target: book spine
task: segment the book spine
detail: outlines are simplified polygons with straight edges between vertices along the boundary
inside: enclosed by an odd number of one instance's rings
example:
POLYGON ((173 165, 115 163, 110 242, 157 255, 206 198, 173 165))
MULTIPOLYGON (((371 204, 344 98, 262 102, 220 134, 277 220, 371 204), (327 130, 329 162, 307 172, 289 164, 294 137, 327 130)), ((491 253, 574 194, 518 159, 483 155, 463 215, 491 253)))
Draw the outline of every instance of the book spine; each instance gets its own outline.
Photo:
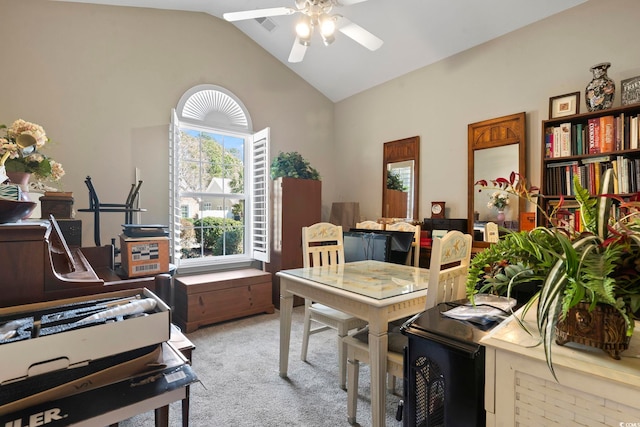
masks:
POLYGON ((548 127, 545 131, 545 158, 552 158, 553 156, 553 129, 552 127, 548 127))
POLYGON ((553 156, 554 158, 562 156, 561 155, 561 142, 560 127, 554 127, 553 130, 553 156))
POLYGON ((619 114, 621 115, 615 117, 615 151, 619 151, 623 149, 623 130, 624 128, 623 123, 624 117, 624 113, 619 114))
POLYGON ((600 121, 599 125, 600 129, 600 136, 601 152, 610 152, 614 151, 615 138, 614 127, 614 117, 611 115, 600 117, 600 121))
POLYGON ((614 170, 613 178, 614 182, 614 193, 619 193, 619 178, 618 180, 619 174, 618 162, 617 159, 613 160, 612 161, 612 166, 614 170))
POLYGON ((638 116, 635 116, 631 118, 630 129, 630 149, 637 149, 639 148, 638 139, 638 116))
POLYGON ((634 188, 634 192, 638 192, 639 191, 640 183, 640 159, 635 158, 637 159, 634 159, 635 173, 635 177, 636 187, 634 188))
POLYGON ((577 123, 579 124, 576 124, 575 132, 576 138, 576 154, 579 155, 585 154, 583 146, 583 124, 581 123, 577 123))
POLYGON ((572 155, 571 146, 571 123, 564 123, 559 126, 560 130, 560 157, 567 157, 572 155))
POLYGON ((626 150, 630 148, 630 116, 625 116, 624 119, 624 123, 623 144, 623 149, 625 149, 626 150))
POLYGON ((589 119, 587 124, 588 126, 588 154, 595 154, 599 153, 599 119, 595 118, 596 119, 589 119))

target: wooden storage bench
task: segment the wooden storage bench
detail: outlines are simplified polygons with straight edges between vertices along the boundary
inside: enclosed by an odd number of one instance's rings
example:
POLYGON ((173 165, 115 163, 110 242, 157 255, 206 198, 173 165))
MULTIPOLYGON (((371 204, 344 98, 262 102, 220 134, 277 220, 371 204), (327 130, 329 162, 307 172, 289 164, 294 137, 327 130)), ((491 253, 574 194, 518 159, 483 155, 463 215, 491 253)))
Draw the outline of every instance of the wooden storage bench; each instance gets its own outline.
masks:
POLYGON ((242 269, 181 277, 175 279, 175 305, 174 322, 180 326, 185 333, 192 332, 202 326, 259 313, 274 313, 271 295, 272 283, 271 274, 257 269, 242 269))

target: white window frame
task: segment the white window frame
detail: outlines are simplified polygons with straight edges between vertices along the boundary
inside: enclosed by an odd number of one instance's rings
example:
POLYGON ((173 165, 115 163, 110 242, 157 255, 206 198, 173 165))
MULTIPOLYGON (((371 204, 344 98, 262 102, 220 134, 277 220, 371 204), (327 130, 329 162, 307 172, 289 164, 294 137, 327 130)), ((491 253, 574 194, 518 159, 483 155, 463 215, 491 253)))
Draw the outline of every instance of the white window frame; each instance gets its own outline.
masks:
POLYGON ((172 109, 170 132, 170 186, 170 222, 172 263, 176 264, 181 271, 206 267, 221 264, 249 264, 255 261, 269 262, 269 128, 254 133, 251 128, 251 121, 247 110, 235 95, 223 88, 213 85, 199 85, 187 91, 180 100, 176 109, 172 109), (234 135, 245 139, 245 229, 244 254, 214 256, 199 258, 181 259, 180 242, 180 221, 182 214, 178 181, 180 131, 181 127, 200 128, 208 132, 234 135))

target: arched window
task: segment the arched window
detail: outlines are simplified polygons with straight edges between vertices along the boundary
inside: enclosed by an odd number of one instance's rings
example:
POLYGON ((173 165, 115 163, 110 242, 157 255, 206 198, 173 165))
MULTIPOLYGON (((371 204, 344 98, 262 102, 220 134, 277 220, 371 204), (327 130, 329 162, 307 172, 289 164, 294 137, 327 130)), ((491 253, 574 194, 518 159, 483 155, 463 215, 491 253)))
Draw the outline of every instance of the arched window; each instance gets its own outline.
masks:
POLYGON ((268 199, 269 129, 253 134, 250 116, 246 108, 234 94, 221 87, 213 85, 199 85, 188 90, 181 98, 176 108, 172 112, 170 140, 170 206, 173 262, 180 267, 185 267, 254 260, 268 261, 268 199))

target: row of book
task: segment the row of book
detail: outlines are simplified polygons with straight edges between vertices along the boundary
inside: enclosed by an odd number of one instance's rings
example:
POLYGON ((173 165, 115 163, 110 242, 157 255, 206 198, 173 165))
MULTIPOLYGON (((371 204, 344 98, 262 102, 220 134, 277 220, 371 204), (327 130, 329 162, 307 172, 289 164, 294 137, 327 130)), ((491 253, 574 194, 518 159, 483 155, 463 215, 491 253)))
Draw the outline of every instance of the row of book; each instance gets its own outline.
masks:
POLYGON ((578 176, 580 185, 592 194, 600 194, 600 179, 605 170, 610 168, 614 168, 614 194, 628 194, 640 191, 640 159, 623 156, 601 156, 572 161, 547 163, 547 179, 545 185, 545 195, 560 195, 571 196, 575 195, 574 184, 574 176, 578 176))
MULTIPOLYGON (((571 233, 575 232, 578 233, 582 232, 584 227, 581 220, 581 213, 579 204, 574 200, 565 200, 562 205, 558 206, 558 202, 556 201, 550 203, 547 210, 547 213, 554 223, 553 225, 558 228, 562 228, 571 233)), ((629 213, 616 204, 612 203, 609 214, 611 218, 618 219, 629 213)))
POLYGON ((640 115, 627 115, 623 113, 616 116, 609 115, 588 119, 586 123, 563 123, 558 126, 545 128, 545 158, 553 158, 603 153, 640 148, 640 115))
POLYGON ((582 230, 582 224, 580 216, 580 208, 573 205, 564 205, 557 209, 553 215, 554 206, 552 204, 549 208, 549 212, 554 222, 553 226, 557 228, 562 228, 566 230, 570 233, 580 233, 582 230))

